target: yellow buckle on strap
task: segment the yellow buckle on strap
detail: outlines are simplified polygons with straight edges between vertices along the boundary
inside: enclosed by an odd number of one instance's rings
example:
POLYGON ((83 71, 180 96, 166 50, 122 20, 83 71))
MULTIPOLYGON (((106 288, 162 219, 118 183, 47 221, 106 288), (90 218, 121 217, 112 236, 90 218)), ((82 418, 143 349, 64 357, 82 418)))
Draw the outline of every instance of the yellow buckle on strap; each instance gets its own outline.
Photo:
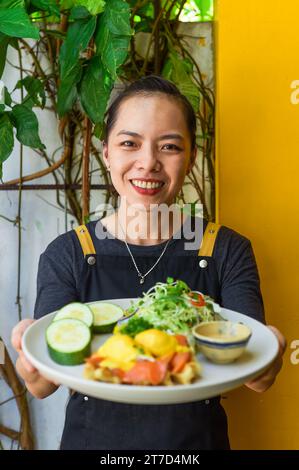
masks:
MULTIPOLYGON (((215 223, 209 222, 205 230, 199 251, 198 252, 198 256, 212 256, 217 236, 221 225, 215 223)), ((85 225, 79 225, 75 230, 82 248, 84 256, 91 254, 97 254, 89 232, 85 225)))
POLYGON ((221 225, 215 223, 209 222, 205 230, 201 244, 198 254, 198 256, 207 256, 211 257, 213 253, 214 247, 219 230, 221 226, 221 225))
POLYGON ((74 229, 78 237, 79 241, 81 245, 84 256, 88 254, 96 254, 96 249, 95 251, 94 245, 89 232, 86 226, 85 225, 81 225, 74 229))

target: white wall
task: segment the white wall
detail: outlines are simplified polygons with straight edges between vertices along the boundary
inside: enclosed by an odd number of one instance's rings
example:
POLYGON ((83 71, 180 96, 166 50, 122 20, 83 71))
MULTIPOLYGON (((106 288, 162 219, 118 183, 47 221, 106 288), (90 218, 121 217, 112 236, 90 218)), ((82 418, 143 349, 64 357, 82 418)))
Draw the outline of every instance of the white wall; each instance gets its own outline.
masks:
MULTIPOLYGON (((55 191, 22 191, 22 221, 21 292, 22 318, 32 317, 36 294, 36 280, 38 261, 40 254, 52 240, 65 231, 65 217, 63 212, 50 205, 56 206, 55 191)), ((0 217, 0 333, 14 361, 16 356, 10 344, 11 330, 18 320, 18 311, 15 303, 17 287, 18 235, 17 227, 0 217)), ((37 400, 29 397, 30 401, 31 415, 36 442, 36 449, 54 449, 58 448, 64 421, 64 413, 68 390, 61 387, 55 394, 44 400, 37 400)), ((211 24, 180 24, 180 33, 188 33, 188 41, 207 79, 211 84, 213 77, 213 64, 211 56, 212 41, 211 36, 211 24)), ((55 122, 50 114, 42 111, 40 134, 49 154, 60 145, 55 122)), ((18 205, 18 191, 0 191, 0 214, 12 219, 16 217, 18 205)), ((0 423, 14 429, 18 430, 19 420, 15 402, 12 401, 0 407, 0 423)), ((13 153, 4 164, 4 182, 19 176, 19 149, 17 144, 13 153)), ((45 163, 28 148, 24 146, 24 175, 37 171, 45 167, 45 163)), ((11 67, 7 65, 2 79, 10 91, 18 79, 18 72, 11 67)), ((11 392, 5 384, 4 380, 0 378, 0 403, 11 396, 11 392)), ((92 209, 100 202, 101 195, 97 192, 92 192, 92 209)), ((54 183, 54 178, 50 175, 34 181, 34 183, 54 183)), ((9 61, 17 65, 17 57, 14 50, 9 49, 9 61)), ((9 449, 11 444, 10 440, 0 435, 0 439, 5 449, 9 449)), ((68 231, 71 227, 72 218, 68 217, 68 231)))

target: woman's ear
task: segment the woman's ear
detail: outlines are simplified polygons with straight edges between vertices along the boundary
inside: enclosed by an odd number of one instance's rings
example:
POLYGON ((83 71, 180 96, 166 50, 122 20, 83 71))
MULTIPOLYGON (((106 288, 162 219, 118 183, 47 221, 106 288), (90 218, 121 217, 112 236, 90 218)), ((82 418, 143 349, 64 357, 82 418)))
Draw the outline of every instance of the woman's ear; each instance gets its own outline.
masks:
POLYGON ((192 169, 195 163, 197 154, 197 147, 195 147, 191 152, 190 158, 187 171, 187 174, 189 174, 189 173, 192 169))
POLYGON ((109 163, 108 154, 108 147, 107 143, 103 141, 102 146, 102 150, 103 148, 102 152, 103 160, 108 170, 109 170, 109 165, 110 167, 109 163))

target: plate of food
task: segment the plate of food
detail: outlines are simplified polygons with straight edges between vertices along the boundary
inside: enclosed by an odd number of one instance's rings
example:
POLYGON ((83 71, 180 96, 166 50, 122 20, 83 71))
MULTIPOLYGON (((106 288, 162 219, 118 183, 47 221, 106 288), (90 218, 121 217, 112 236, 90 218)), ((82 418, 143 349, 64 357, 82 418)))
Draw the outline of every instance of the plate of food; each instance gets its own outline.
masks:
POLYGON ((119 402, 139 404, 168 404, 189 402, 211 398, 233 389, 258 376, 267 369, 278 353, 278 343, 274 334, 263 324, 243 314, 221 307, 208 296, 193 290, 183 281, 168 277, 165 283, 159 282, 138 298, 109 299, 84 304, 77 302, 66 305, 58 311, 46 315, 32 324, 26 331, 22 339, 23 351, 27 357, 43 376, 56 383, 61 384, 88 396, 119 402))

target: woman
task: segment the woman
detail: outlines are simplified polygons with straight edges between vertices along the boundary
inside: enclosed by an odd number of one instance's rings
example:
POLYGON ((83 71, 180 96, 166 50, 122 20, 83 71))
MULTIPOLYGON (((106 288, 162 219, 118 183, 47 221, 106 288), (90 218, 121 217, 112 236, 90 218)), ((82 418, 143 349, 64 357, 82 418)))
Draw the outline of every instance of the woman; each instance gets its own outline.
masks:
MULTIPOLYGON (((185 239, 176 235, 183 234, 188 218, 178 220, 164 215, 153 219, 158 233, 154 237, 148 230, 154 206, 171 205, 180 191, 186 175, 194 165, 196 154, 195 136, 196 122, 194 112, 188 101, 173 84, 157 76, 150 76, 136 81, 117 97, 108 110, 106 136, 103 145, 103 158, 111 174, 112 181, 121 198, 117 213, 60 236, 50 244, 40 258, 37 283, 38 289, 35 310, 35 319, 76 300, 83 302, 126 297, 138 297, 158 281, 165 282, 168 275, 185 281, 192 288, 210 295, 223 306, 242 312, 264 322, 263 305, 259 284, 259 277, 250 241, 227 227, 207 226, 207 220, 191 217, 192 224, 202 220, 204 233, 201 248, 185 249, 185 239), (132 217, 125 207, 138 209, 139 231, 128 230, 132 217), (169 221, 171 233, 166 238, 161 234, 169 221), (210 237, 210 249, 201 251, 207 246, 205 240, 210 237)), ((134 405, 97 399, 74 393, 69 400, 61 445, 61 449, 120 449, 124 450, 167 449, 229 449, 226 417, 219 398, 182 404, 160 405, 134 405)), ((54 392, 57 386, 43 378, 26 359, 21 349, 21 336, 32 320, 26 319, 13 329, 12 342, 19 355, 16 366, 28 389, 35 397, 43 398, 54 392)), ((253 390, 264 391, 272 384, 281 367, 285 341, 278 329, 272 328, 280 344, 279 355, 267 372, 246 385, 253 390)))

